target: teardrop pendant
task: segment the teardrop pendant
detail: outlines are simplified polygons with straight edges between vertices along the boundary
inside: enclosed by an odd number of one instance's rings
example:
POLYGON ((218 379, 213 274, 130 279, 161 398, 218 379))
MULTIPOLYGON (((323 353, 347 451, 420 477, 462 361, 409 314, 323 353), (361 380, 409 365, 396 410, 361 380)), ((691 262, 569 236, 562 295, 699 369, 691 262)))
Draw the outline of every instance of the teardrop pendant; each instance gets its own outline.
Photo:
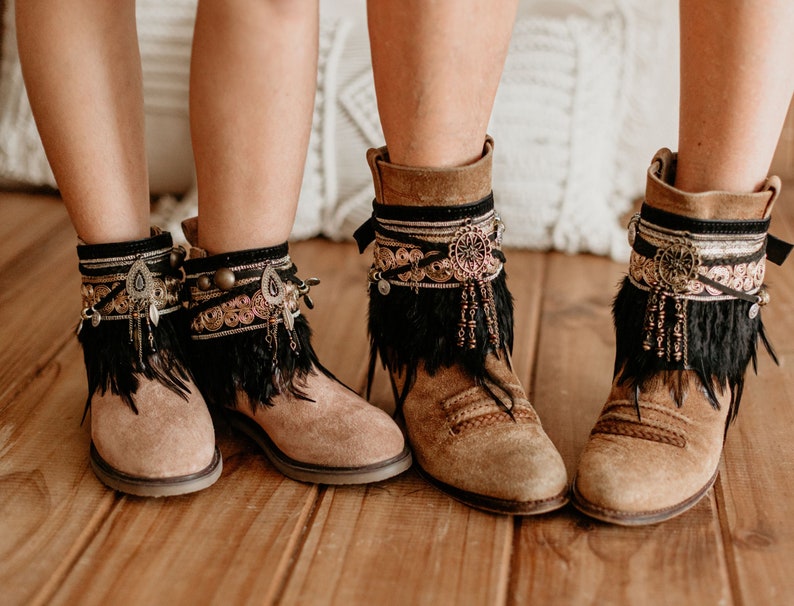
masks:
POLYGON ((154 288, 154 277, 146 264, 141 258, 134 262, 129 271, 126 281, 126 290, 129 297, 132 301, 137 302, 147 301, 151 298, 154 288))

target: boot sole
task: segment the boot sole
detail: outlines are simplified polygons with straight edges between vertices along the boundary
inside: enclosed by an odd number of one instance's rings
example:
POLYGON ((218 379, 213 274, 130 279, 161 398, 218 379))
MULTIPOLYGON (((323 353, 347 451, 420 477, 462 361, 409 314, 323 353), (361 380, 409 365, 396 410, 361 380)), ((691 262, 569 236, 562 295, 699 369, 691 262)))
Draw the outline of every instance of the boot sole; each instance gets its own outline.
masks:
POLYGON ((357 467, 336 467, 316 465, 295 460, 284 453, 278 448, 263 428, 246 415, 230 410, 229 419, 231 426, 251 438, 264 452, 269 461, 284 475, 292 479, 303 482, 331 485, 365 484, 385 480, 400 474, 409 469, 412 464, 412 456, 407 445, 399 455, 378 463, 357 467))
POLYGON ((601 521, 624 526, 637 526, 654 524, 666 521, 681 514, 695 506, 708 492, 714 484, 718 475, 717 470, 709 481, 696 494, 676 505, 666 508, 655 510, 639 512, 628 512, 602 507, 595 504, 582 497, 577 490, 575 477, 571 489, 572 497, 571 502, 574 507, 588 516, 601 521))
POLYGON ((137 496, 150 497, 161 497, 181 495, 196 492, 208 487, 215 483, 221 475, 223 465, 220 452, 216 446, 211 463, 204 470, 188 475, 163 478, 148 478, 129 475, 114 468, 102 458, 92 442, 90 449, 90 463, 93 471, 99 480, 109 487, 117 491, 137 496))
POLYGON ((442 482, 428 473, 417 463, 416 468, 425 479, 437 489, 458 501, 470 507, 491 513, 522 516, 537 515, 551 512, 559 509, 566 505, 569 501, 567 488, 557 495, 544 499, 528 501, 517 501, 501 499, 463 490, 442 482))

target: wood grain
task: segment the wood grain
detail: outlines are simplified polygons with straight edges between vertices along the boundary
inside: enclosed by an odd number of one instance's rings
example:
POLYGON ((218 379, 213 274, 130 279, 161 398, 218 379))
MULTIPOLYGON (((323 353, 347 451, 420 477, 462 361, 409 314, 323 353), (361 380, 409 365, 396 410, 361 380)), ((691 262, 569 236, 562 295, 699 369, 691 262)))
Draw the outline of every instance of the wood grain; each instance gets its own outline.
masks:
POLYGON ((69 222, 65 209, 58 199, 50 196, 28 196, 20 194, 3 194, 1 211, 4 218, 2 231, 0 262, 0 309, 4 310, 5 319, 0 325, 0 343, 10 345, 0 348, 0 405, 42 368, 69 339, 79 317, 79 277, 75 250, 76 238, 69 222))
POLYGON ((224 461, 224 475, 213 487, 194 495, 156 499, 121 497, 52 598, 52 604, 264 604, 271 603, 289 566, 316 497, 317 487, 292 481, 278 473, 253 446, 228 438, 220 440, 224 461))
MULTIPOLYGON (((714 499, 704 501, 688 513, 663 525, 635 528, 621 528, 590 521, 571 510, 537 519, 526 519, 518 521, 516 546, 511 567, 510 604, 548 603, 561 604, 728 604, 731 598, 728 575, 714 499)), ((623 267, 604 259, 550 254, 544 286, 535 379, 535 405, 548 432, 562 454, 571 475, 588 434, 608 392, 611 382, 615 340, 608 309, 623 267)))
POLYGON ((410 604, 423 605, 452 604, 503 604, 506 593, 513 524, 509 517, 492 515, 475 511, 450 499, 411 472, 395 480, 365 487, 327 490, 324 494, 295 567, 282 596, 283 604, 410 604))
MULTIPOLYGON (((735 591, 745 605, 781 605, 791 603, 794 598, 794 506, 791 494, 794 489, 794 448, 790 439, 794 421, 794 336, 794 265, 790 261, 782 267, 770 266, 767 277, 772 299, 762 316, 781 360, 778 368, 762 351, 757 376, 749 369, 742 407, 737 421, 728 433, 719 487, 726 544, 734 557, 735 591)), ((773 229, 776 234, 791 241, 794 237, 794 195, 784 197, 778 205, 773 229)), ((788 183, 784 192, 791 192, 794 183, 788 183)))
POLYGON ((89 442, 88 427, 80 425, 85 395, 82 355, 73 341, 53 360, 43 367, 17 396, 0 409, 0 564, 0 584, 3 604, 43 603, 72 567, 113 505, 114 495, 96 480, 89 468, 87 455, 89 442))
MULTIPOLYGON (((88 429, 79 422, 86 393, 81 355, 72 333, 79 304, 74 234, 59 200, 43 196, 0 194, 5 221, 0 226, 0 302, 6 321, 0 324, 0 601, 4 604, 196 603, 367 604, 788 604, 794 601, 794 503, 790 497, 794 465, 790 436, 794 418, 794 265, 768 270, 773 302, 763 314, 781 358, 780 369, 761 357, 760 377, 749 376, 742 413, 729 434, 720 479, 708 498, 683 516, 658 526, 628 529, 592 522, 568 508, 552 515, 521 519, 479 513, 448 498, 412 472, 393 480, 363 487, 326 488, 296 483, 281 477, 250 442, 219 427, 218 440, 225 459, 225 473, 216 486, 192 496, 150 500, 121 496, 103 488, 88 467, 88 429)), ((571 473, 609 387, 614 343, 609 307, 624 266, 596 257, 508 250, 509 283, 516 299, 515 368, 571 473)), ((311 292, 317 308, 306 312, 316 333, 315 346, 325 364, 353 389, 364 390, 368 357, 365 276, 370 256, 357 254, 354 246, 316 239, 291 245, 301 276, 319 275, 324 282, 311 292)), ((772 232, 784 237, 794 237, 794 187, 778 204, 772 232)), ((373 402, 388 409, 393 406, 388 379, 380 372, 374 385, 373 402)))

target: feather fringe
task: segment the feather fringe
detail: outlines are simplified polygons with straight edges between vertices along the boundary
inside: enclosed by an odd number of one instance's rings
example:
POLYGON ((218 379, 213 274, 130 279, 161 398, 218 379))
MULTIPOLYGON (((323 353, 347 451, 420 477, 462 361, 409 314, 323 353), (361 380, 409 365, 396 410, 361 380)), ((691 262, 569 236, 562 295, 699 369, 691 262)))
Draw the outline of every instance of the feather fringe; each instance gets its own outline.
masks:
MULTIPOLYGON (((724 395, 726 388, 730 394, 729 425, 735 418, 739 409, 747 367, 751 362, 755 371, 757 364, 757 344, 759 339, 776 364, 777 358, 766 336, 760 314, 751 319, 747 314, 752 303, 742 300, 728 300, 707 302, 689 301, 687 311, 688 349, 688 370, 692 370, 714 409, 720 407, 718 396, 724 395)), ((669 362, 642 348, 645 313, 649 293, 637 288, 625 277, 613 305, 613 314, 617 342, 614 376, 620 376, 619 383, 628 385, 640 391, 652 388, 660 379, 669 388, 678 406, 683 405, 688 389, 698 387, 688 385, 692 373, 682 372, 682 365, 669 362)))
MULTIPOLYGON (((370 288, 369 315, 370 357, 368 386, 372 384, 378 354, 384 366, 391 374, 405 380, 402 392, 396 395, 398 410, 415 382, 420 363, 431 376, 441 368, 460 364, 480 385, 486 377, 497 385, 497 379, 488 376, 484 362, 489 353, 501 355, 504 350, 511 354, 513 343, 513 300, 506 284, 506 276, 503 270, 491 283, 499 328, 501 344, 497 351, 489 342, 485 315, 481 305, 476 316, 476 347, 472 349, 458 347, 458 322, 461 306, 461 289, 444 289, 393 287, 387 295, 382 295, 377 288, 370 288)), ((496 402, 503 404, 499 398, 495 397, 496 402)))
MULTIPOLYGON (((104 321, 94 328, 89 320, 83 320, 77 337, 83 348, 88 382, 88 396, 83 416, 85 418, 95 393, 102 395, 108 392, 118 396, 137 414, 134 398, 142 378, 158 381, 172 391, 187 400, 189 395, 187 382, 191 379, 182 345, 187 335, 183 312, 180 310, 160 317, 158 325, 154 331, 154 350, 147 352, 148 342, 144 347, 143 364, 139 358, 139 352, 130 338, 128 322, 124 321, 104 321)), ((148 333, 141 337, 148 341, 148 333)))
POLYGON ((293 350, 290 344, 290 336, 282 323, 278 325, 277 352, 265 341, 266 329, 224 335, 217 338, 191 341, 191 366, 198 385, 207 403, 215 410, 221 412, 227 407, 234 407, 238 399, 238 391, 243 391, 247 396, 253 413, 259 408, 272 405, 272 397, 287 392, 300 399, 310 400, 301 387, 310 371, 314 368, 330 377, 333 377, 319 362, 311 344, 311 330, 305 317, 301 315, 295 318, 292 339, 298 346, 293 350))

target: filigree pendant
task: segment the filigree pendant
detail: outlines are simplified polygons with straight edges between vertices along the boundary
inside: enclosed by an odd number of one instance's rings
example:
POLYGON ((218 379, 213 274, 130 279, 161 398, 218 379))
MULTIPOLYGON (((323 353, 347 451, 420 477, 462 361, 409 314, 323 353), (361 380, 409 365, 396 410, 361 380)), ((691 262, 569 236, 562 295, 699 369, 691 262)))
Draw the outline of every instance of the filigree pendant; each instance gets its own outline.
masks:
POLYGON ((154 277, 146 264, 142 259, 138 259, 132 265, 126 279, 126 291, 129 298, 135 303, 141 303, 149 301, 153 293, 154 287, 154 277))

